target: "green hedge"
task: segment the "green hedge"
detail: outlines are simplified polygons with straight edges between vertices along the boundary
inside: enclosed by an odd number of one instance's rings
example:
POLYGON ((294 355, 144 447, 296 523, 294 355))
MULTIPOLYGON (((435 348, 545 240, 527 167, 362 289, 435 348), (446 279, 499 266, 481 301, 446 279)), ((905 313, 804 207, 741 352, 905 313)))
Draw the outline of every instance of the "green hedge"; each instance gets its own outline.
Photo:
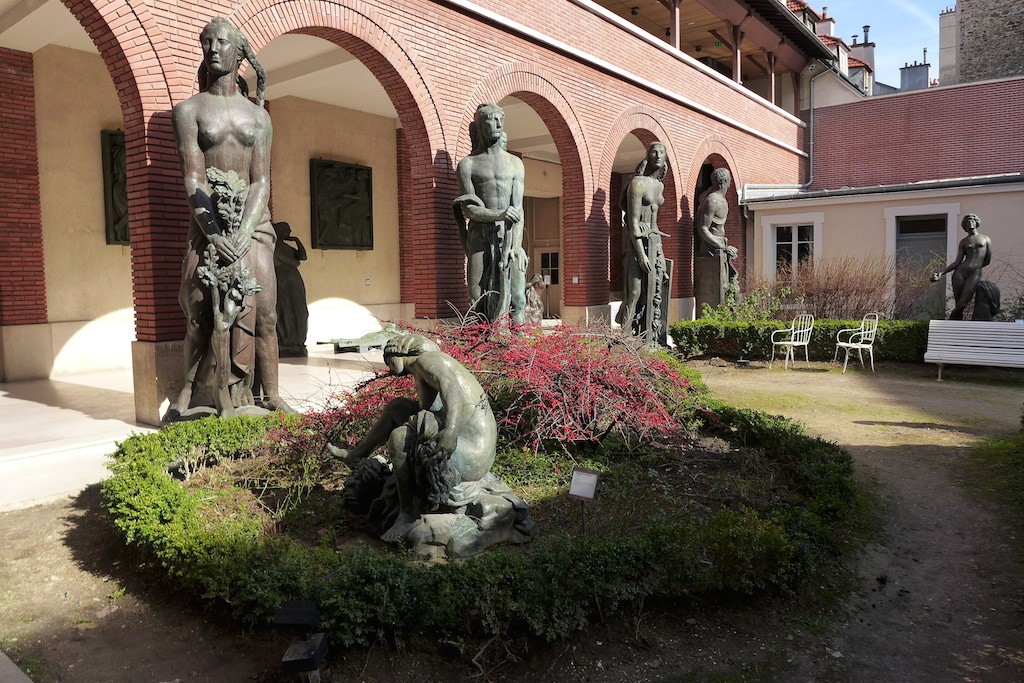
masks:
MULTIPOLYGON (((672 324, 669 330, 677 350, 685 358, 707 355, 736 359, 740 357, 740 350, 744 351, 744 357, 753 360, 769 358, 771 353, 771 333, 788 325, 777 321, 733 322, 700 319, 692 321, 682 321, 672 324)), ((881 320, 874 345, 874 359, 904 362, 922 362, 927 344, 928 321, 906 320, 881 320)), ((860 320, 827 320, 816 320, 808 351, 812 360, 831 360, 835 355, 837 333, 840 329, 860 327, 860 320)), ((803 352, 798 350, 798 356, 803 357, 803 352)))
POLYGON ((746 507, 726 508, 673 525, 655 519, 628 537, 612 539, 562 538, 548 533, 521 550, 500 549, 466 561, 429 566, 409 560, 405 555, 362 547, 309 547, 284 536, 262 532, 260 523, 242 514, 213 520, 200 515, 202 493, 184 489, 166 470, 171 464, 259 448, 268 421, 241 418, 204 420, 168 428, 156 434, 132 436, 113 454, 113 476, 103 484, 104 504, 126 540, 154 556, 179 586, 226 608, 247 623, 267 623, 282 600, 311 598, 320 606, 325 630, 344 645, 369 643, 380 637, 403 638, 423 636, 438 640, 499 633, 527 632, 554 640, 583 627, 596 615, 645 600, 724 591, 744 594, 790 586, 805 578, 836 553, 852 510, 855 492, 851 457, 837 445, 804 435, 803 428, 787 419, 718 405, 704 413, 709 428, 736 436, 749 446, 760 447, 784 469, 789 488, 774 509, 759 512, 746 507))

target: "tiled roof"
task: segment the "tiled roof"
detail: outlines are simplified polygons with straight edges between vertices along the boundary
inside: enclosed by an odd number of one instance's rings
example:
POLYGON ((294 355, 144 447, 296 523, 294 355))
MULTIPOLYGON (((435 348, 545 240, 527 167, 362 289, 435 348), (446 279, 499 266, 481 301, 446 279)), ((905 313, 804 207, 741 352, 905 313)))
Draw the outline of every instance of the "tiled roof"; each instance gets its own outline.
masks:
POLYGON ((826 46, 833 47, 837 45, 842 45, 849 51, 849 47, 844 40, 838 37, 830 35, 818 35, 818 37, 826 46))
POLYGON ((849 55, 848 60, 848 68, 857 68, 866 67, 870 69, 869 65, 864 61, 858 58, 849 55))
POLYGON ((819 13, 802 0, 787 0, 787 6, 789 10, 795 14, 806 10, 812 14, 815 19, 819 19, 821 18, 819 13))

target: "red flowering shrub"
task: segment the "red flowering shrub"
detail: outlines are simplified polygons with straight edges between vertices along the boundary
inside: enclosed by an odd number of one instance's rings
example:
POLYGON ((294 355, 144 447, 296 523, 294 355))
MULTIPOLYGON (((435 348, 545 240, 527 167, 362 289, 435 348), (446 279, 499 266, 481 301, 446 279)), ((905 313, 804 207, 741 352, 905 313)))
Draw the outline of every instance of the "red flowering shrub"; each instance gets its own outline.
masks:
MULTIPOLYGON (((488 394, 498 425, 499 437, 504 444, 539 449, 598 441, 615 434, 625 446, 677 440, 685 436, 696 412, 699 391, 672 363, 646 351, 636 339, 563 326, 543 334, 538 328, 512 328, 480 324, 449 328, 435 338, 440 347, 474 373, 488 394)), ((294 452, 323 453, 327 437, 335 443, 353 444, 367 431, 391 397, 415 395, 411 379, 382 374, 360 385, 353 392, 339 397, 338 407, 305 416, 299 426, 272 433, 271 438, 294 452)))
POLYGON ((415 390, 410 376, 399 377, 382 370, 376 376, 361 383, 352 390, 335 396, 330 406, 322 410, 310 412, 284 421, 268 433, 267 438, 271 445, 284 453, 297 454, 325 454, 327 441, 350 449, 370 429, 389 401, 398 396, 414 396, 415 390))

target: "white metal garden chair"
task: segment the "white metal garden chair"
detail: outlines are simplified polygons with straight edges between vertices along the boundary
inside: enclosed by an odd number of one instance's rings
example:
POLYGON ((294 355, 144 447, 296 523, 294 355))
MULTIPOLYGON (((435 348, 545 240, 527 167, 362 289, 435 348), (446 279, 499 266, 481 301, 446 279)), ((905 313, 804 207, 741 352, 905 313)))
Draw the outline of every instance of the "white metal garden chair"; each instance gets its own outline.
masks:
POLYGON ((873 344, 879 322, 879 316, 876 312, 865 315, 859 328, 847 328, 839 330, 836 339, 836 349, 833 364, 837 361, 840 349, 845 350, 843 370, 844 375, 846 370, 849 356, 851 350, 857 350, 862 369, 864 367, 863 353, 866 349, 869 355, 871 369, 874 373, 873 358, 873 344))
POLYGON ((810 314, 805 313, 795 316, 789 328, 773 331, 771 337, 772 349, 771 358, 768 366, 770 370, 775 357, 776 349, 784 349, 784 369, 788 369, 788 362, 794 359, 794 348, 801 346, 805 349, 805 361, 809 363, 808 347, 814 324, 814 317, 810 314))

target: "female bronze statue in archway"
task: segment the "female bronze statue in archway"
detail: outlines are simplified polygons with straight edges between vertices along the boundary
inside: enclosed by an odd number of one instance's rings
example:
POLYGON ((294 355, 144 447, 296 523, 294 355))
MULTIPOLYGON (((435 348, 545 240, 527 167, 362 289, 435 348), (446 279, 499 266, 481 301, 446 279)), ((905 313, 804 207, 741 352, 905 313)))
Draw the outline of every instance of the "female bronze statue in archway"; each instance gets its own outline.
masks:
POLYGON ((179 299, 187 320, 185 386, 165 419, 173 420, 213 408, 218 414, 227 415, 256 406, 256 377, 262 385, 262 408, 291 410, 279 395, 276 290, 274 263, 275 232, 269 217, 271 121, 262 105, 266 76, 244 35, 223 18, 214 18, 199 34, 204 60, 199 72, 199 93, 173 107, 173 123, 191 215, 189 234, 179 299), (248 60, 259 76, 255 103, 250 101, 238 71, 242 58, 248 60), (230 347, 225 344, 224 334, 230 334, 230 347))

